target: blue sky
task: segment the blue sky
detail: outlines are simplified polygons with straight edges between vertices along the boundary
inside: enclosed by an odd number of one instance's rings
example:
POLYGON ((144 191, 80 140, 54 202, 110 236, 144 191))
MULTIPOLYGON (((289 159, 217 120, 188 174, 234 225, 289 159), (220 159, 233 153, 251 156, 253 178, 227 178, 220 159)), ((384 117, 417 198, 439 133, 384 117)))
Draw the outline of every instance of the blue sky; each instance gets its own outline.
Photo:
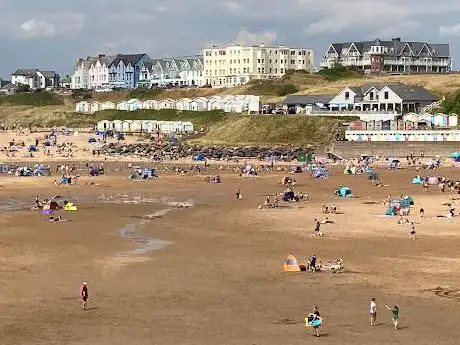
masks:
POLYGON ((0 0, 0 77, 8 77, 16 68, 37 68, 65 73, 71 73, 76 58, 101 53, 116 53, 146 52, 152 57, 160 57, 200 53, 201 49, 211 44, 242 43, 270 43, 290 45, 315 49, 317 63, 330 42, 399 37, 410 40, 424 40, 436 43, 450 43, 455 67, 459 66, 456 57, 460 57, 460 0, 301 0, 127 0, 0 0))

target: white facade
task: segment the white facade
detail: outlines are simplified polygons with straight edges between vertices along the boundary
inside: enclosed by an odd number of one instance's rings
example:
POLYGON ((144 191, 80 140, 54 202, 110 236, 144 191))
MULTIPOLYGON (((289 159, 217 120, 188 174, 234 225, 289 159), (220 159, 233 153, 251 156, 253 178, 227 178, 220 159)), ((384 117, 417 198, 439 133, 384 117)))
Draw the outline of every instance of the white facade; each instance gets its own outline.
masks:
POLYGON ((345 132, 345 139, 349 141, 372 142, 460 142, 460 130, 426 130, 428 131, 418 130, 384 131, 368 131, 354 130, 345 132))
POLYGON ((96 58, 94 57, 88 57, 85 59, 79 59, 75 65, 73 73, 71 77, 71 84, 70 89, 89 89, 89 81, 88 79, 90 66, 95 62, 96 58))
POLYGON ((181 133, 193 133, 194 129, 192 122, 170 121, 144 120, 130 120, 122 121, 118 120, 110 121, 106 120, 102 120, 97 123, 96 127, 98 131, 114 130, 124 132, 141 132, 139 131, 152 133, 153 132, 158 132, 162 134, 181 133))
POLYGON ((116 107, 115 103, 110 101, 106 101, 101 104, 101 110, 117 109, 116 108, 116 107))
POLYGON ((155 110, 168 109, 174 109, 184 111, 200 111, 223 110, 226 112, 243 113, 250 112, 252 113, 260 111, 260 100, 259 96, 245 95, 241 95, 235 96, 229 95, 224 97, 218 96, 214 96, 210 98, 202 97, 194 99, 185 98, 176 101, 171 99, 158 100, 149 100, 141 101, 137 99, 131 99, 127 101, 121 101, 117 103, 107 101, 102 103, 95 101, 90 102, 84 101, 76 103, 76 112, 83 113, 92 113, 99 111, 110 109, 114 109, 126 111, 135 111, 139 109, 151 109, 155 110))
POLYGON ((245 84, 251 80, 258 79, 266 79, 282 77, 288 70, 303 70, 311 72, 314 64, 314 55, 313 50, 301 48, 291 48, 282 46, 270 47, 262 45, 254 46, 238 46, 216 47, 217 46, 203 50, 204 72, 204 77, 205 84, 215 87, 230 87, 245 84))
POLYGON ((36 70, 24 70, 24 72, 19 74, 20 73, 13 74, 11 77, 11 83, 14 85, 26 85, 30 87, 30 89, 44 89, 46 86, 46 81, 44 75, 40 71, 36 70))
POLYGON ((320 66, 326 68, 331 68, 337 64, 345 66, 355 66, 367 73, 446 73, 452 71, 452 60, 450 56, 450 49, 449 44, 433 44, 426 42, 417 42, 403 41, 399 38, 394 38, 391 40, 383 40, 377 39, 373 41, 338 43, 331 44, 323 56, 320 66))

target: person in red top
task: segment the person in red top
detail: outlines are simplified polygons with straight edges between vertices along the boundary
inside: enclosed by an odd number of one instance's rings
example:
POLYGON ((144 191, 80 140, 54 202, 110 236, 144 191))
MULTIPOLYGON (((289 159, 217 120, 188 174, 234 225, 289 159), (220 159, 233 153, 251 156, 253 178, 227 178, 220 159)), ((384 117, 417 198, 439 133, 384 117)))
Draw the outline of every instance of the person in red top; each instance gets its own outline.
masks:
POLYGON ((89 296, 88 291, 87 282, 83 282, 80 288, 80 296, 82 300, 82 309, 84 310, 86 309, 87 301, 89 296))

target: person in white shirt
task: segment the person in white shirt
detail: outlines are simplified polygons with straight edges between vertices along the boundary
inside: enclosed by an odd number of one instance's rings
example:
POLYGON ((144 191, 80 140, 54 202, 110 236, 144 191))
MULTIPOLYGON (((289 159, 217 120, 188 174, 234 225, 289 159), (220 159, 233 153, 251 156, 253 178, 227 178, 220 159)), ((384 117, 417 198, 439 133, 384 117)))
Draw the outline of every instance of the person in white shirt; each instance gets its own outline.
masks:
POLYGON ((371 326, 375 326, 376 324, 377 308, 375 300, 375 298, 372 298, 370 304, 369 310, 370 318, 370 324, 371 326))

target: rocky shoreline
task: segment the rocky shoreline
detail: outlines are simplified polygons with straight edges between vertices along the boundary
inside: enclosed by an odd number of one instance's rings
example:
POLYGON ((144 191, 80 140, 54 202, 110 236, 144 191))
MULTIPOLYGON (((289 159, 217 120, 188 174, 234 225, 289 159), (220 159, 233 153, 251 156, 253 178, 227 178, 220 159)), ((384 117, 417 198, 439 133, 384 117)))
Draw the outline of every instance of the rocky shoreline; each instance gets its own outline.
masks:
POLYGON ((309 146, 275 146, 271 147, 249 146, 238 147, 220 146, 212 146, 181 144, 172 145, 168 144, 142 143, 129 144, 117 143, 111 143, 102 148, 101 152, 106 155, 115 156, 135 156, 141 158, 148 158, 157 161, 173 161, 196 156, 202 156, 207 159, 222 160, 247 159, 253 159, 272 160, 289 162, 295 160, 299 155, 306 154, 313 154, 315 151, 315 147, 309 146))

